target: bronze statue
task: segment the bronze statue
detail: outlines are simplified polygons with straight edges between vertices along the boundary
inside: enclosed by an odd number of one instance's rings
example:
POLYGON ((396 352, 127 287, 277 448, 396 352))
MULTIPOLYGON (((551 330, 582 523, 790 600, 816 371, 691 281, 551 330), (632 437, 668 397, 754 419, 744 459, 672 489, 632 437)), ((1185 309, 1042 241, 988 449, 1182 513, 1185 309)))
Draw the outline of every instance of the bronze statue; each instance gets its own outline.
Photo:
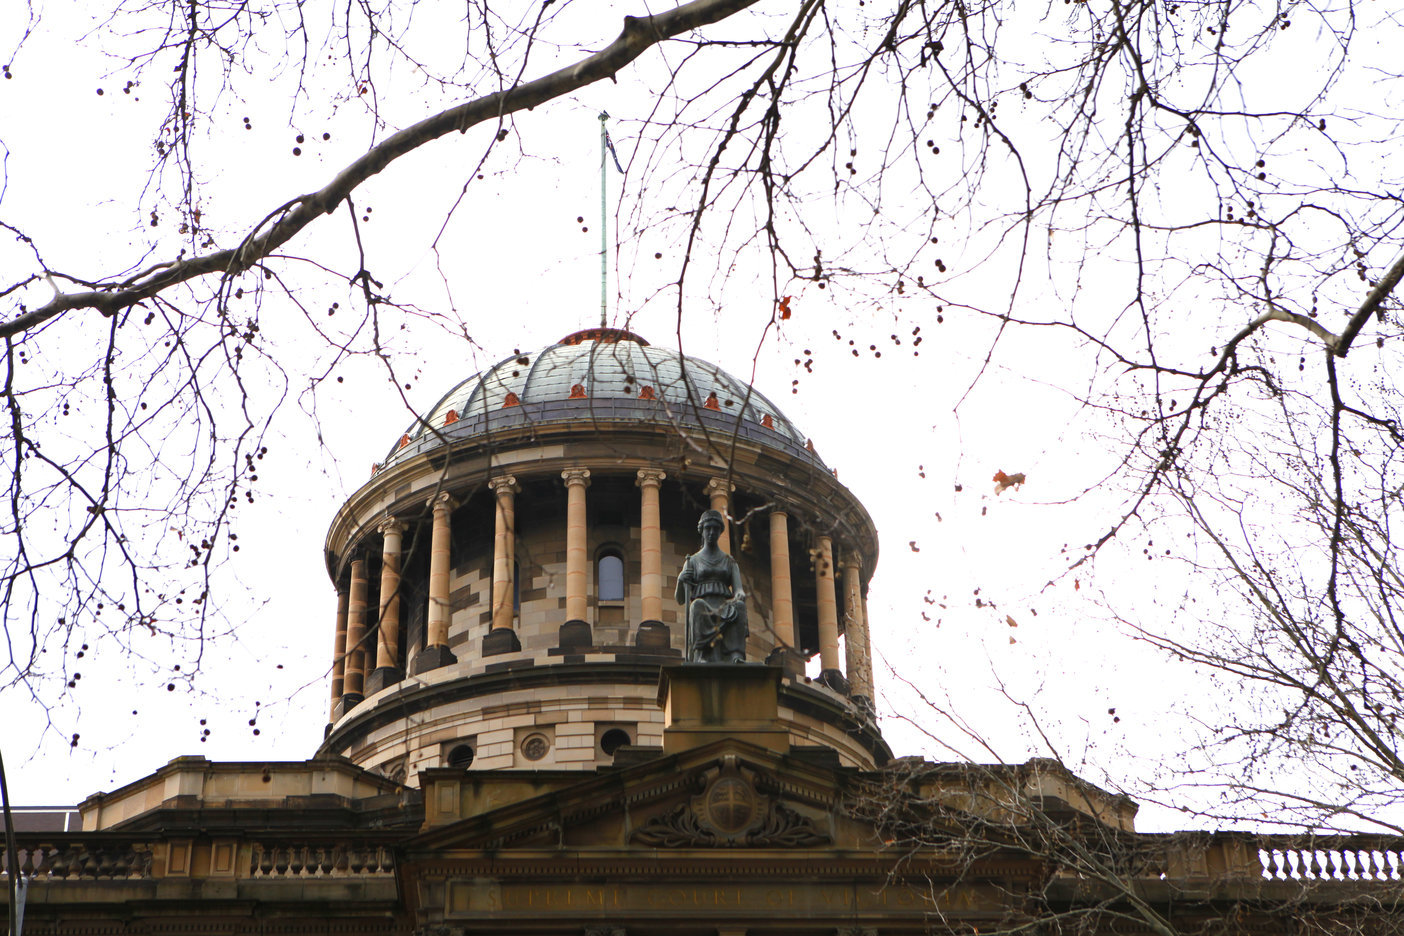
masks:
POLYGON ((748 626, 744 591, 738 562, 718 547, 718 540, 725 526, 723 517, 718 511, 709 509, 702 514, 698 526, 703 548, 686 559, 677 580, 676 599, 685 609, 688 662, 740 663, 745 661, 748 626))

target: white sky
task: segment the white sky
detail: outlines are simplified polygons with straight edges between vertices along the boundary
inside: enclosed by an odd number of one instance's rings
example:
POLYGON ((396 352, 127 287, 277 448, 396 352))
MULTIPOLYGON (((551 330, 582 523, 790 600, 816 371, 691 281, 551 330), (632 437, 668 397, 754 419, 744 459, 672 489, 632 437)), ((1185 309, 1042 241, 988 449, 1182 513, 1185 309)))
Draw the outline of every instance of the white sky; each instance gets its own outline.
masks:
MULTIPOLYGON (((1095 488, 1112 468, 1107 427, 1077 405, 1066 377, 1086 356, 1043 335, 1015 334, 958 410, 993 336, 988 322, 950 311, 939 325, 934 301, 895 297, 880 309, 792 284, 794 318, 766 335, 770 295, 753 270, 693 295, 681 332, 685 350, 745 378, 756 364, 756 385, 781 407, 873 514, 883 543, 869 604, 884 731, 896 753, 1011 761, 1049 754, 1041 730, 1070 767, 1099 784, 1132 788, 1214 718, 1201 680, 1140 644, 1105 611, 1104 598, 1135 620, 1170 629, 1187 584, 1172 561, 1145 562, 1140 543, 1117 546, 1096 563, 1045 587, 1107 522, 1119 496, 1095 488), (998 470, 1027 473, 1028 485, 995 497, 991 476, 998 470), (908 683, 955 719, 930 711, 908 683), (914 357, 911 331, 919 326, 923 342, 914 357), (812 373, 792 363, 813 353, 812 373)), ((254 508, 240 508, 240 544, 224 606, 238 633, 212 645, 193 684, 168 692, 147 666, 98 643, 87 653, 80 687, 47 709, 14 688, 0 700, 0 739, 16 804, 67 804, 141 777, 179 754, 254 761, 307 758, 321 741, 335 600, 320 552, 333 513, 410 421, 378 366, 364 359, 342 366, 345 384, 324 384, 314 401, 298 398, 302 377, 275 425, 254 508)), ((453 218, 438 258, 428 247, 487 139, 481 133, 447 139, 397 163, 357 195, 372 270, 395 297, 439 312, 455 305, 476 347, 416 325, 393 337, 396 368, 414 375, 410 404, 427 410, 450 385, 518 349, 536 349, 596 320, 598 313, 598 119, 608 109, 621 157, 629 162, 650 88, 622 79, 521 118, 528 157, 512 165, 498 159, 453 218)), ((135 210, 160 89, 124 94, 117 63, 83 36, 91 24, 54 4, 0 86, 0 138, 9 150, 0 216, 35 237, 52 267, 95 277, 138 261, 150 234, 135 210)), ((293 126, 271 75, 268 99, 223 100, 201 171, 213 224, 238 228, 300 191, 318 187, 361 149, 367 130, 351 104, 293 126), (309 138, 300 157, 290 155, 298 132, 309 138)), ((678 325, 669 297, 655 298, 656 277, 676 271, 678 243, 645 235, 625 247, 634 274, 611 305, 636 312, 628 326, 656 344, 676 344, 678 325)), ((344 212, 293 245, 354 273, 344 212)), ((634 164, 626 177, 609 173, 612 210, 628 230, 641 197, 634 164)), ((308 340, 290 310, 269 300, 263 321, 285 351, 308 340)), ((423 115, 435 99, 408 89, 382 100, 382 112, 399 126, 423 115)), ((965 288, 1007 296, 1010 271, 992 263, 965 288)), ((304 297, 314 310, 354 300, 324 283, 304 297)), ((1184 824, 1175 812, 1146 810, 1142 829, 1184 824)), ((0 22, 0 58, 14 45, 13 8, 0 22)), ((162 659, 176 651, 155 641, 145 652, 162 659)), ((947 263, 964 260, 955 238, 947 263)), ((312 272, 289 263, 289 277, 312 272)))

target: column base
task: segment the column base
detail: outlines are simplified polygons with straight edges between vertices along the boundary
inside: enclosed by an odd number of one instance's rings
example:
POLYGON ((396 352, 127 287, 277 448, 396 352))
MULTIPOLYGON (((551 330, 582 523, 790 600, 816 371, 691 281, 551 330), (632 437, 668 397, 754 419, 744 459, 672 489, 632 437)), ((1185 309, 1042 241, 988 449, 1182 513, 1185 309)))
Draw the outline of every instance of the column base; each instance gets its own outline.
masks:
POLYGON ((333 722, 337 721, 352 710, 364 700, 364 696, 360 693, 344 693, 336 705, 333 715, 333 722))
POLYGON ((671 645, 669 629, 667 625, 659 621, 650 621, 646 620, 640 624, 635 637, 635 646, 641 649, 658 650, 665 650, 670 649, 671 645))
POLYGON ((786 676, 794 677, 804 675, 805 659, 799 651, 791 647, 775 647, 766 657, 764 661, 768 665, 779 666, 786 676))
POLYGON ((860 695, 851 695, 850 699, 854 706, 869 719, 875 719, 876 715, 875 709, 872 701, 868 696, 860 695))
POLYGON ((520 641, 515 631, 509 628, 492 629, 482 638, 482 656, 490 656, 513 652, 518 652, 522 649, 520 641))
POLYGON ((836 669, 826 669, 821 671, 818 682, 827 687, 843 695, 847 695, 849 691, 848 682, 841 671, 836 669))
POLYGON ((564 650, 582 650, 591 648, 593 644, 593 635, 589 623, 583 620, 570 620, 561 625, 558 639, 559 647, 564 650))
POLYGON ((410 672, 413 675, 450 665, 457 662, 457 657, 451 652, 447 646, 438 645, 427 647, 417 652, 411 661, 410 672))
POLYGON ((371 695, 402 680, 405 674, 399 667, 386 666, 377 668, 371 672, 366 681, 366 694, 371 695))

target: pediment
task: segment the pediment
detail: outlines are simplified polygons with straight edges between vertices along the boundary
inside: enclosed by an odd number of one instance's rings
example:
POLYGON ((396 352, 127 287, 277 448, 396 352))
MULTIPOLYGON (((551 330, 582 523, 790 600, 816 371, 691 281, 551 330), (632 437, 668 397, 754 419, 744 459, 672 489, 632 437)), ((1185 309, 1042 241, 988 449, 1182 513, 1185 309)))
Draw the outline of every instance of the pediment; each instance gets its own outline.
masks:
MULTIPOLYGON (((870 848, 879 841, 870 826, 850 817, 842 804, 844 770, 820 766, 733 738, 616 771, 580 775, 572 782, 558 775, 542 785, 543 791, 501 806, 484 808, 421 834, 409 846, 415 853, 538 851, 542 848, 618 852, 693 849, 717 850, 870 848)), ((492 777, 461 776, 463 782, 479 785, 458 798, 472 807, 494 800, 481 784, 511 785, 515 778, 500 772, 492 777)), ((453 778, 426 777, 437 789, 426 790, 426 797, 452 797, 453 778)))
MULTIPOLYGON (((975 853, 941 846, 943 817, 927 816, 923 825, 936 839, 917 845, 883 836, 889 823, 854 799, 872 793, 878 775, 829 765, 729 738, 614 771, 566 777, 559 773, 516 780, 538 783, 541 793, 486 808, 426 831, 404 845, 397 871, 418 919, 474 932, 508 934, 523 926, 636 925, 648 932, 689 922, 714 931, 742 919, 849 919, 876 914, 924 927, 930 914, 1004 914, 1011 886, 1022 891, 1047 874, 1040 861, 985 840, 975 853)), ((492 791, 478 788, 460 802, 493 803, 492 791)), ((511 772, 495 772, 480 783, 511 785, 511 772)), ((425 778, 451 792, 453 771, 425 778)), ((896 812, 909 811, 900 794, 889 802, 896 812)), ((426 789, 426 802, 441 791, 426 789)), ((472 772, 456 772, 466 783, 472 772)))

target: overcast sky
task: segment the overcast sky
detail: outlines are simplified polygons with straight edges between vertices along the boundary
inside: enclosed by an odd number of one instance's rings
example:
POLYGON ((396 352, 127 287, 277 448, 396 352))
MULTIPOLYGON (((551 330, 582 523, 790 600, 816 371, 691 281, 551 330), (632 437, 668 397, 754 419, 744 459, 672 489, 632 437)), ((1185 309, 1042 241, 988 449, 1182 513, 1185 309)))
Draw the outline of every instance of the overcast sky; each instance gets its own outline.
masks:
MULTIPOLYGON (((682 321, 661 283, 677 272, 679 241, 632 236, 645 201, 636 131, 651 102, 647 72, 524 115, 517 155, 493 160, 450 219, 447 210, 485 149, 481 133, 447 139, 395 165, 356 196, 371 269, 394 297, 434 311, 454 310, 473 342, 415 322, 392 340, 396 367, 410 377, 409 404, 427 410, 450 385, 516 351, 541 347, 598 320, 599 112, 607 109, 626 175, 608 171, 612 268, 624 263, 628 276, 610 284, 610 321, 750 378, 789 416, 872 513, 883 541, 869 606, 883 728, 896 753, 1013 761, 1055 753, 1096 783, 1131 785, 1183 741, 1165 713, 1203 700, 1186 670, 1170 668, 1110 619, 1101 597, 1157 626, 1171 626, 1183 573, 1167 560, 1158 579, 1146 573, 1139 544, 1064 577, 1070 554, 1101 532, 1119 495, 1095 490, 1110 468, 1109 428, 1077 405, 1076 350, 1034 335, 1006 336, 1000 357, 973 386, 994 333, 991 324, 910 295, 845 309, 846 297, 792 283, 792 319, 769 331, 770 295, 759 264, 699 282, 682 321), (993 474, 1025 472, 1027 485, 995 495, 993 474), (626 248, 613 250, 621 218, 626 248)), ((237 631, 208 645, 196 679, 170 690, 146 663, 97 643, 86 652, 79 686, 58 698, 32 699, 22 685, 5 690, 0 732, 13 801, 29 805, 67 804, 144 776, 177 755, 256 761, 310 757, 325 725, 335 598, 322 562, 322 542, 333 513, 401 434, 411 415, 376 361, 350 360, 313 396, 302 395, 301 360, 286 367, 294 376, 260 471, 260 500, 239 512, 240 552, 227 571, 224 612, 237 631)), ((132 87, 89 21, 53 4, 0 83, 0 136, 7 150, 2 218, 35 239, 52 267, 93 277, 140 263, 151 236, 138 205, 160 102, 159 88, 132 87)), ((289 196, 321 185, 365 145, 369 131, 351 105, 326 106, 291 122, 272 57, 253 66, 271 71, 267 98, 222 99, 200 161, 210 212, 228 229, 250 224, 289 196)), ((334 217, 288 252, 316 252, 346 272, 353 263, 349 225, 334 217)), ((429 104, 410 86, 382 91, 381 110, 395 127, 417 119, 429 104)), ((354 306, 354 296, 291 262, 285 275, 306 278, 308 307, 354 306)), ((964 287, 1007 297, 1010 273, 994 263, 964 287)), ((16 46, 14 8, 0 15, 0 58, 16 46)), ((276 347, 295 356, 308 335, 290 326, 276 347)), ((295 314, 272 298, 262 314, 268 327, 295 314)), ((159 660, 188 651, 152 640, 141 652, 159 660)), ((1174 814, 1143 815, 1142 827, 1176 825, 1174 814)), ((840 231, 849 220, 837 209, 830 222, 840 231)), ((1057 301, 1034 289, 1024 302, 1057 301)), ((959 240, 946 262, 963 261, 959 240)))

